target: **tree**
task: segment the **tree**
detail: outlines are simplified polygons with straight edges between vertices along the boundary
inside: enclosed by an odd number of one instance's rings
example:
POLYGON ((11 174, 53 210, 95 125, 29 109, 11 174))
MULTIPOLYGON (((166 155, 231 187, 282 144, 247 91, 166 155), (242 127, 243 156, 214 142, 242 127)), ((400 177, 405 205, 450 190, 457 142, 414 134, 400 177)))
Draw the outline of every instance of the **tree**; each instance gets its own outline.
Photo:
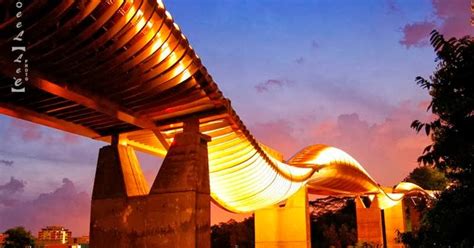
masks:
POLYGON ((427 166, 421 166, 414 169, 403 181, 410 182, 416 184, 424 189, 429 190, 441 190, 445 189, 448 184, 448 181, 443 172, 442 172, 437 169, 427 166))
POLYGON ((332 247, 344 247, 353 246, 357 241, 357 230, 355 212, 355 203, 353 199, 349 197, 332 197, 328 197, 314 200, 310 202, 312 209, 310 217, 311 231, 311 245, 313 248, 332 247))
POLYGON ((470 186, 473 180, 472 173, 472 166, 474 162, 474 82, 474 40, 468 36, 461 39, 452 38, 447 41, 437 31, 433 31, 430 39, 437 55, 437 69, 429 80, 422 77, 416 77, 417 84, 428 91, 432 98, 431 102, 428 108, 437 117, 434 121, 425 123, 415 120, 412 125, 419 133, 422 129, 432 138, 432 143, 425 148, 418 161, 426 165, 431 165, 445 172, 448 177, 457 183, 470 186))
POLYGON ((255 240, 254 235, 254 217, 250 217, 245 219, 241 222, 237 222, 232 219, 225 223, 222 222, 217 225, 213 225, 211 228, 211 247, 214 248, 240 247, 243 248, 251 248, 255 246, 254 244, 255 240))
POLYGON ((423 223, 417 236, 422 247, 474 247, 474 206, 472 197, 474 193, 472 183, 474 178, 472 172, 472 166, 474 161, 474 41, 470 36, 459 39, 453 38, 446 40, 437 31, 433 31, 430 40, 435 50, 438 64, 436 70, 428 80, 421 77, 416 78, 417 84, 428 91, 432 99, 427 110, 432 112, 436 118, 432 122, 423 123, 415 119, 411 126, 419 132, 423 130, 431 139, 432 143, 425 148, 418 160, 425 165, 434 167, 445 173, 452 183, 450 188, 442 192, 434 207, 424 216, 423 223))
POLYGON ((8 235, 8 236, 5 241, 5 248, 17 248, 34 247, 34 239, 30 232, 26 231, 24 227, 19 226, 14 228, 9 229, 4 233, 8 235))

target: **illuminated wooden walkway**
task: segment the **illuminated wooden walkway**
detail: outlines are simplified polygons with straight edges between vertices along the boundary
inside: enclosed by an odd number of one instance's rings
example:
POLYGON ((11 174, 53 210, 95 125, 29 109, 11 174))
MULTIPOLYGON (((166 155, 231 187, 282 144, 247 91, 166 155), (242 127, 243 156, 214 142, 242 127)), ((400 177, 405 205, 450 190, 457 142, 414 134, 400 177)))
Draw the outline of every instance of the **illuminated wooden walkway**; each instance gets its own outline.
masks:
POLYGON ((253 137, 209 74, 196 53, 161 1, 138 0, 116 1, 35 1, 23 7, 21 19, 24 32, 23 42, 13 40, 18 34, 15 4, 10 5, 5 18, 0 25, 0 51, 10 51, 12 44, 26 44, 29 72, 26 93, 10 93, 11 75, 15 75, 18 65, 12 62, 16 53, 6 54, 2 52, 0 59, 1 80, 0 113, 103 141, 111 142, 111 135, 119 134, 120 144, 160 156, 165 156, 176 134, 182 131, 184 119, 198 118, 201 132, 213 138, 208 144, 211 196, 222 207, 235 212, 250 212, 273 205, 287 199, 305 185, 313 192, 318 194, 379 195, 384 201, 383 206, 392 206, 405 192, 420 191, 418 186, 404 183, 392 189, 384 189, 370 176, 356 160, 341 150, 321 145, 309 146, 287 161, 276 151, 260 143, 253 137))

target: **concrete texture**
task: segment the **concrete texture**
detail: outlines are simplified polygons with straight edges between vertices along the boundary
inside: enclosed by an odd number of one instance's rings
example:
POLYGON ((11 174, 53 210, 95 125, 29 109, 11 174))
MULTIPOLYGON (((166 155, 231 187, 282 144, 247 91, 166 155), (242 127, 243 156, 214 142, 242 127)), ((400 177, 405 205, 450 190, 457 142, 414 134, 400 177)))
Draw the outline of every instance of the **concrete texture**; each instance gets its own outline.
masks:
POLYGON ((403 245, 397 242, 398 232, 405 232, 405 222, 404 218, 405 214, 404 215, 403 201, 401 201, 392 207, 384 210, 385 224, 385 233, 386 237, 387 247, 403 247, 403 245))
MULTIPOLYGON (((406 232, 407 220, 410 216, 405 214, 405 209, 403 201, 398 202, 397 204, 389 208, 385 208, 382 216, 381 210, 378 206, 377 198, 376 196, 368 209, 359 197, 355 197, 356 205, 357 231, 358 242, 367 242, 376 245, 384 246, 384 235, 385 239, 386 247, 395 248, 400 247, 404 247, 403 244, 397 242, 398 232, 406 232), (381 224, 383 220, 384 225, 381 224)), ((420 220, 414 220, 417 222, 420 220)))
POLYGON ((355 197, 356 209, 357 231, 357 238, 358 242, 365 242, 370 243, 376 246, 378 245, 381 246, 383 245, 383 239, 382 226, 381 211, 374 200, 369 208, 365 206, 360 197, 355 197))
POLYGON ((307 191, 305 187, 302 187, 299 191, 289 198, 284 205, 277 205, 267 208, 255 211, 255 248, 307 248, 311 247, 308 200, 307 191))
POLYGON ((149 194, 143 183, 141 171, 135 156, 128 148, 124 149, 118 144, 102 148, 99 154, 98 165, 94 185, 91 216, 91 224, 90 247, 94 248, 111 247, 175 247, 184 248, 189 247, 210 248, 210 196, 207 145, 209 138, 199 133, 195 122, 186 123, 184 133, 178 134, 173 142, 151 189, 149 194))

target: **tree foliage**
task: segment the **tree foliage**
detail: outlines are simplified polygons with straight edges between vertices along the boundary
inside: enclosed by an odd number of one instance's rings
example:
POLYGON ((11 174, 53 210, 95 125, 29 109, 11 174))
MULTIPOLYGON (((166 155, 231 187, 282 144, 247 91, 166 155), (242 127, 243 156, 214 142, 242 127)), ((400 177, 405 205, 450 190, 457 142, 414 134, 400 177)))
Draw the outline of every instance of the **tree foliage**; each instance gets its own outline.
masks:
POLYGON ((313 212, 311 215, 311 245, 313 248, 326 247, 346 247, 355 245, 357 242, 357 231, 355 211, 355 203, 352 199, 346 201, 342 199, 345 203, 342 208, 334 211, 329 211, 321 215, 316 216, 313 212))
POLYGON ((241 222, 237 222, 232 219, 225 223, 220 223, 211 227, 211 248, 226 248, 230 247, 249 248, 254 248, 254 217, 249 217, 241 222))
POLYGON ((419 162, 443 171, 452 182, 451 187, 441 193, 438 200, 424 217, 423 224, 417 234, 413 235, 415 243, 422 247, 474 247, 474 207, 473 200, 474 192, 472 184, 473 180, 472 167, 474 159, 474 40, 468 36, 460 39, 452 38, 447 40, 438 32, 433 30, 430 41, 436 52, 438 64, 434 73, 428 80, 421 77, 416 78, 417 84, 428 91, 432 99, 428 109, 436 117, 432 122, 423 123, 417 120, 412 123, 412 127, 419 132, 423 131, 430 136, 432 143, 425 148, 418 160, 419 162))
POLYGON ((418 85, 427 90, 432 98, 428 108, 437 118, 425 124, 416 119, 411 126, 419 132, 423 131, 432 138, 432 143, 425 148, 418 161, 428 165, 432 165, 445 172, 448 177, 462 184, 472 184, 472 165, 474 161, 474 144, 473 140, 474 126, 474 40, 467 36, 461 39, 452 38, 446 41, 443 36, 434 30, 430 39, 437 55, 438 64, 436 70, 429 80, 417 76, 416 81, 418 85))
POLYGON ((26 228, 20 226, 13 228, 9 229, 4 233, 8 235, 8 236, 5 241, 5 248, 17 248, 34 247, 34 239, 30 232, 24 229, 26 228))
POLYGON ((421 166, 414 169, 403 181, 410 182, 416 184, 424 189, 429 190, 441 190, 445 189, 448 184, 448 181, 443 172, 439 171, 438 169, 427 166, 421 166))
MULTIPOLYGON (((334 197, 330 197, 323 199, 319 199, 319 205, 317 200, 309 202, 313 209, 310 216, 311 230, 311 239, 312 247, 347 247, 356 244, 357 240, 355 208, 355 203, 353 199, 345 199, 334 197), (321 206, 325 206, 330 209, 322 209, 321 206), (324 204, 320 203, 324 200, 324 204)), ((254 218, 250 217, 240 222, 236 222, 235 220, 231 220, 225 223, 220 223, 211 227, 211 248, 227 248, 232 247, 247 248, 251 248, 255 247, 254 227, 254 218)))

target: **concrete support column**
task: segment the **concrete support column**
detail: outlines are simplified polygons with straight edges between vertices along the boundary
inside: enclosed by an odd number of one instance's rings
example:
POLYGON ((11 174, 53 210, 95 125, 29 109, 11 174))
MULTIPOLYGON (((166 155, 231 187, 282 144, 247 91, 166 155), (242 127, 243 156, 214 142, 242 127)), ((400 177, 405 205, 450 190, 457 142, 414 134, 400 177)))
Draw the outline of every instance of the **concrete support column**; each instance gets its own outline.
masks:
POLYGON ((184 132, 176 135, 150 191, 148 206, 148 221, 154 225, 151 230, 159 231, 156 236, 147 243, 148 247, 189 247, 210 248, 210 191, 208 157, 207 142, 210 141, 210 137, 199 133, 199 124, 197 119, 184 122, 184 132))
POLYGON ((306 187, 302 187, 298 192, 287 200, 285 206, 278 206, 278 205, 255 211, 255 240, 256 248, 307 248, 311 247, 308 198, 306 187))
POLYGON ((99 152, 99 156, 93 190, 93 199, 102 199, 109 198, 138 196, 148 194, 149 188, 142 172, 134 151, 133 148, 121 145, 117 143, 109 146, 102 147, 99 152))
POLYGON ((403 247, 403 244, 397 242, 398 232, 405 232, 405 216, 403 204, 403 201, 400 201, 395 205, 389 208, 381 209, 379 208, 378 199, 376 196, 368 209, 359 196, 355 198, 356 206, 357 230, 358 242, 365 242, 382 247, 403 247))
POLYGON ((149 193, 146 184, 135 156, 131 148, 120 146, 117 141, 110 146, 105 147, 100 150, 92 199, 90 238, 90 244, 91 248, 114 247, 122 248, 129 247, 189 247, 210 248, 210 195, 207 144, 209 137, 199 133, 199 124, 196 119, 185 123, 184 132, 176 136, 149 193))
POLYGON ((356 210, 357 232, 357 240, 362 243, 365 242, 380 247, 384 244, 382 226, 381 210, 378 206, 377 199, 376 197, 368 209, 360 197, 355 197, 356 210))
POLYGON ((387 247, 403 247, 403 244, 397 242, 398 232, 405 232, 405 223, 403 201, 399 201, 397 204, 392 207, 384 209, 385 227, 385 232, 387 247))

